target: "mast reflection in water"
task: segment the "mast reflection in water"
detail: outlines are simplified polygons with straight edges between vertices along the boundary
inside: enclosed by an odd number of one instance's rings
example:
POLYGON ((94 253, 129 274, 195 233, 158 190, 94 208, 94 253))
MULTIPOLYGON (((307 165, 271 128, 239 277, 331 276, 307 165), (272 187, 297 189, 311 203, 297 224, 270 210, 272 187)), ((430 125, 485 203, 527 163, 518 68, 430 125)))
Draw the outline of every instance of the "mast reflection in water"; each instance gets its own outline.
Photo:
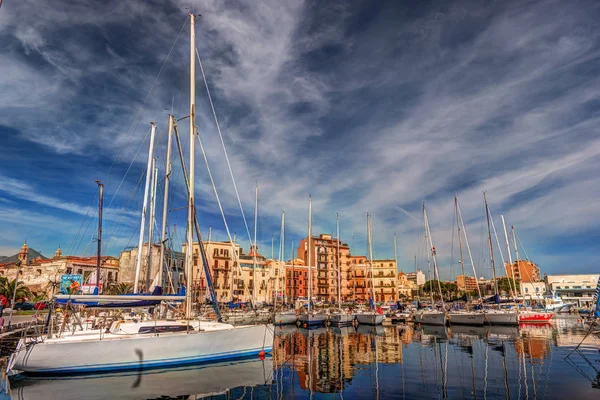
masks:
POLYGON ((292 326, 277 327, 273 355, 263 360, 255 359, 177 369, 53 379, 41 378, 28 378, 12 383, 8 391, 12 398, 82 399, 119 398, 137 399, 158 398, 281 399, 344 398, 348 399, 427 398, 447 399, 458 398, 513 399, 600 399, 600 342, 590 336, 569 358, 564 359, 581 341, 585 334, 584 327, 577 319, 557 319, 550 325, 522 325, 518 327, 445 327, 403 325, 384 327, 298 329, 292 326))

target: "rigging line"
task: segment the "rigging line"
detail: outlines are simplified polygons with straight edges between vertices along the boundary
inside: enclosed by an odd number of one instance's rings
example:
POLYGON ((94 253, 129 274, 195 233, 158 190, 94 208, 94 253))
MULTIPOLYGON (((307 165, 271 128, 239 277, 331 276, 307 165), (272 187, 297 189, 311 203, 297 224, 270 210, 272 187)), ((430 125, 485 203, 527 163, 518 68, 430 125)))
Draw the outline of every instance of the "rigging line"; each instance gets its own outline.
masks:
POLYGON ((150 89, 146 95, 142 104, 138 110, 138 113, 135 118, 129 130, 130 137, 128 142, 126 146, 121 148, 119 152, 115 157, 106 175, 108 176, 112 170, 117 160, 120 156, 130 145, 134 135, 133 134, 135 131, 135 127, 139 122, 143 116, 144 110, 146 103, 155 89, 158 81, 173 51, 178 40, 188 21, 188 17, 187 16, 184 22, 163 63, 152 84, 150 89))
POLYGON ((86 212, 86 215, 82 219, 81 223, 68 248, 66 254, 71 254, 71 250, 73 250, 73 247, 79 236, 81 229, 83 226, 92 208, 97 201, 97 194, 95 194, 86 212))
POLYGON ((120 228, 124 226, 125 211, 131 208, 132 203, 143 178, 145 174, 143 171, 140 176, 136 185, 132 189, 128 198, 125 202, 118 214, 115 223, 111 225, 111 229, 109 233, 107 229, 108 234, 104 246, 104 251, 106 251, 109 245, 115 234, 120 228))
POLYGON ((109 208, 112 204, 130 170, 134 163, 142 147, 151 131, 151 129, 148 129, 148 130, 137 150, 135 156, 134 156, 121 180, 110 201, 106 208, 109 208))
POLYGON ((196 49, 196 53, 203 78, 207 92, 208 97, 209 101, 215 121, 217 129, 224 153, 228 168, 233 184, 236 195, 244 223, 250 243, 252 243, 252 239, 250 233, 248 225, 239 194, 239 192, 236 184, 231 165, 225 145, 219 122, 216 113, 214 105, 212 99, 203 67, 197 48, 196 49))
POLYGON ((525 255, 526 260, 530 261, 529 257, 528 256, 525 248, 521 241, 519 236, 515 229, 515 236, 525 255))
MULTIPOLYGON (((211 172, 206 154, 199 134, 197 134, 196 137, 201 149, 202 154, 204 159, 207 170, 208 175, 211 181, 212 186, 223 220, 227 235, 230 243, 233 244, 232 236, 231 236, 228 224, 225 215, 215 183, 211 172)), ((240 263, 237 263, 239 272, 242 273, 240 263)), ((236 258, 235 251, 235 245, 233 251, 233 257, 236 258)))

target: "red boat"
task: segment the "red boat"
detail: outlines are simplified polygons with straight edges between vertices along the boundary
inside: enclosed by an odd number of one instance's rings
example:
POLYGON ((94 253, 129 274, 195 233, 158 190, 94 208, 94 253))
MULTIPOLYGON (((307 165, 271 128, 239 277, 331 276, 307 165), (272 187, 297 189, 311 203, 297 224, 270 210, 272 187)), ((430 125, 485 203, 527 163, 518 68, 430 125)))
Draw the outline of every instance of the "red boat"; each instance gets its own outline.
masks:
POLYGON ((554 315, 553 313, 543 312, 524 312, 519 314, 518 319, 519 317, 519 323, 523 322, 528 323, 547 323, 554 315))

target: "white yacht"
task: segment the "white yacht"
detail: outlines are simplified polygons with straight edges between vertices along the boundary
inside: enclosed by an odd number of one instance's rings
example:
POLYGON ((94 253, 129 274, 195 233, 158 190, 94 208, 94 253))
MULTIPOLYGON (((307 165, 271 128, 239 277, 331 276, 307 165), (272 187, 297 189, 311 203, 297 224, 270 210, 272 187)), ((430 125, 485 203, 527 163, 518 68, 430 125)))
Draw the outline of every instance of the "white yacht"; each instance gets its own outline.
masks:
POLYGON ((127 322, 115 321, 107 331, 99 330, 82 331, 75 334, 66 333, 58 337, 41 336, 43 337, 21 339, 8 362, 7 371, 12 374, 23 372, 27 374, 65 374, 144 369, 174 366, 257 356, 272 351, 274 331, 272 325, 238 326, 215 322, 182 320, 178 321, 156 320, 144 322, 127 322))
POLYGON ((420 310, 415 312, 414 317, 414 322, 419 324, 428 325, 434 325, 445 326, 447 321, 446 313, 441 311, 431 310, 420 310))

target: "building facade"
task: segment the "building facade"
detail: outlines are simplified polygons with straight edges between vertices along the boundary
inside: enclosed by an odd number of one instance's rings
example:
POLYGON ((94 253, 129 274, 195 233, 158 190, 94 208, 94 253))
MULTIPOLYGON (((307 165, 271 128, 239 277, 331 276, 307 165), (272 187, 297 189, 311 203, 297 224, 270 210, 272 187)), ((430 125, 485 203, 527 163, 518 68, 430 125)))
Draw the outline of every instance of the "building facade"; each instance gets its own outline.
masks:
MULTIPOLYGON (((96 273, 98 257, 64 256, 59 246, 51 260, 41 256, 32 259, 29 255, 29 246, 25 243, 21 248, 17 258, 20 263, 20 267, 14 262, 0 264, 0 276, 4 276, 10 280, 16 279, 19 270, 19 279, 34 293, 45 293, 49 295, 57 294, 62 274, 82 274, 84 285, 90 279, 91 275, 96 273)), ((120 267, 119 260, 110 256, 101 256, 100 265, 101 282, 105 291, 118 282, 120 267)))
POLYGON ((478 284, 476 278, 469 276, 462 275, 458 275, 456 279, 456 282, 458 291, 470 293, 477 292, 478 284))
POLYGON ((415 285, 419 288, 420 288, 425 284, 426 280, 425 274, 420 270, 415 271, 417 272, 410 272, 406 274, 408 280, 414 282, 415 285))
MULTIPOLYGON (((338 280, 340 281, 341 295, 342 301, 348 301, 349 297, 350 270, 349 258, 350 254, 349 247, 346 243, 341 242, 339 238, 334 238, 329 234, 322 234, 318 236, 310 238, 310 247, 312 264, 313 282, 312 291, 317 301, 321 301, 333 303, 338 301, 338 280), (340 273, 338 277, 338 265, 339 264, 340 273)), ((305 265, 308 265, 309 238, 303 238, 300 241, 297 251, 298 257, 303 261, 305 265)))
POLYGON ((541 279, 540 270, 538 265, 528 260, 516 260, 512 265, 509 263, 505 263, 505 268, 507 276, 512 279, 514 273, 514 278, 524 283, 529 282, 539 282, 541 279))
POLYGON ((408 275, 403 272, 399 272, 397 279, 397 285, 398 300, 403 301, 408 300, 412 300, 417 291, 417 286, 415 282, 408 279, 408 275))
POLYGON ((575 304, 579 307, 587 307, 591 306, 594 298, 597 283, 599 278, 599 274, 570 274, 568 275, 547 275, 544 279, 549 290, 560 297, 566 303, 570 303, 575 304))
POLYGON ((374 286, 375 298, 375 302, 395 302, 398 300, 397 295, 397 265, 395 260, 386 259, 384 260, 373 260, 373 277, 372 281, 374 286))

